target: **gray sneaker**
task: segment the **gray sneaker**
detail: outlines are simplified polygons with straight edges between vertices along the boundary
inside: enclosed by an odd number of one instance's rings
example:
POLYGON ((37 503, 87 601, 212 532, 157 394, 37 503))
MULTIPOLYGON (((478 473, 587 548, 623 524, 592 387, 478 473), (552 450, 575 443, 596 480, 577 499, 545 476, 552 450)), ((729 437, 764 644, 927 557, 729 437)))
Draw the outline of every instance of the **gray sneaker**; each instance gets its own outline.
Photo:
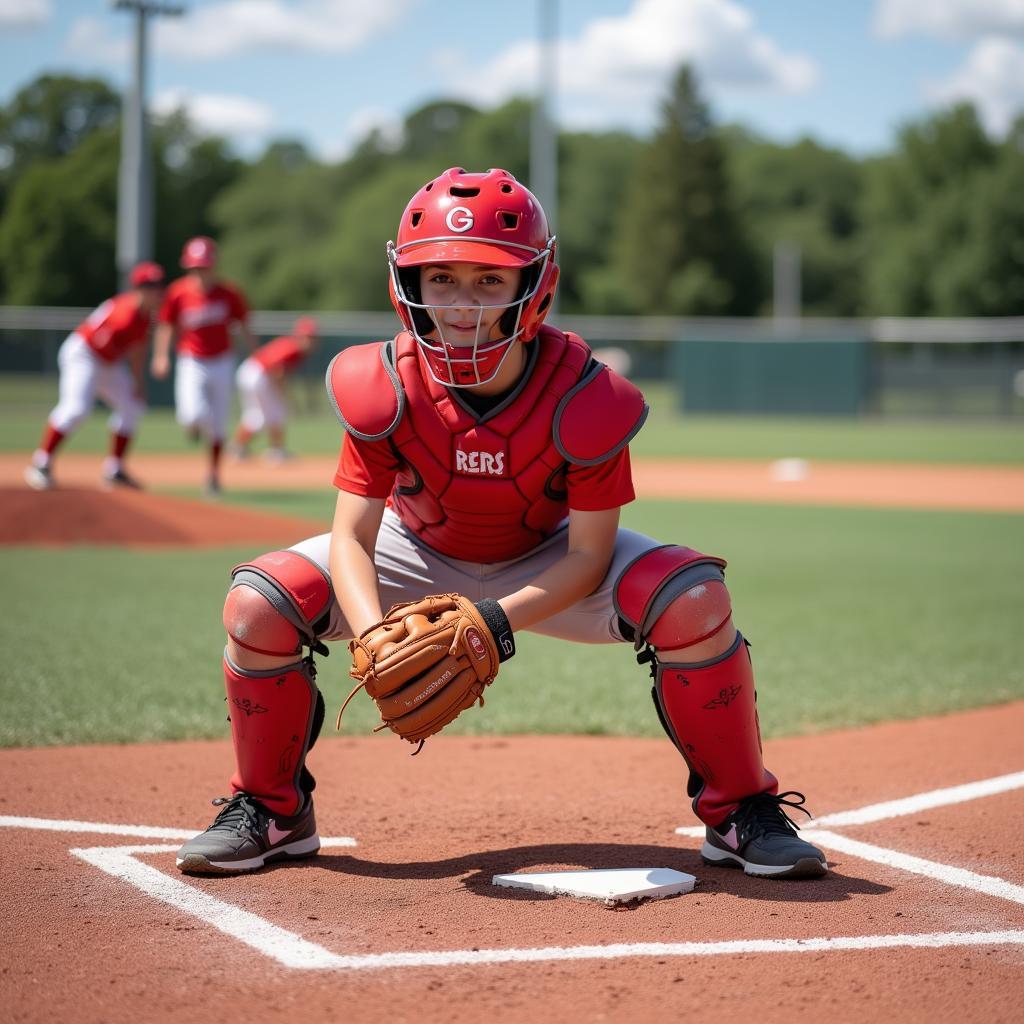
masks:
POLYGON ((747 875, 777 878, 817 877, 827 873, 827 861, 821 850, 797 836, 797 827, 784 812, 783 806, 799 809, 810 816, 803 806, 805 799, 802 793, 790 791, 777 795, 759 794, 742 801, 736 811, 717 827, 708 827, 700 856, 706 864, 725 867, 741 867, 747 875))
POLYGON ((224 805, 212 825, 204 832, 184 844, 177 854, 177 866, 183 873, 200 874, 232 874, 254 871, 275 860, 314 856, 320 848, 312 801, 308 796, 302 811, 291 817, 275 817, 260 803, 247 793, 239 792, 231 798, 219 797, 212 802, 216 806, 224 805))
POLYGON ((33 489, 39 491, 48 490, 54 488, 54 482, 50 467, 41 467, 31 463, 24 471, 23 475, 26 483, 33 489))
POLYGON ((122 468, 118 468, 116 471, 103 473, 103 481, 106 488, 111 489, 117 487, 136 490, 142 490, 143 486, 137 479, 129 474, 122 468))

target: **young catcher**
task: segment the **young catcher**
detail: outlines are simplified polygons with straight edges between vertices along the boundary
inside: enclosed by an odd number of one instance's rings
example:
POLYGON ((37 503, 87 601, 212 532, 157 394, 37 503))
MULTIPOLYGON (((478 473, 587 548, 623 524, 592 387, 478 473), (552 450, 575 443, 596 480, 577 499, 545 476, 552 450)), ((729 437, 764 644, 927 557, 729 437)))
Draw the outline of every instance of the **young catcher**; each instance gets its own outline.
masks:
POLYGON ((389 342, 351 347, 336 355, 328 371, 328 392, 345 430, 335 482, 339 491, 332 532, 236 566, 224 610, 227 640, 224 669, 236 764, 229 797, 209 829, 180 848, 177 864, 186 873, 246 872, 278 859, 309 856, 319 850, 307 757, 323 722, 324 702, 315 682, 313 652, 326 652, 324 641, 351 639, 352 674, 375 700, 388 727, 415 744, 433 734, 478 700, 525 630, 586 643, 630 642, 651 672, 658 717, 689 768, 688 794, 705 829, 704 861, 776 878, 823 875, 827 866, 822 852, 799 837, 784 808, 803 808, 803 794, 778 791, 777 779, 763 766, 752 671, 746 643, 733 624, 722 558, 619 528, 620 507, 634 498, 627 445, 648 414, 641 392, 597 360, 580 337, 544 324, 559 274, 544 212, 532 194, 504 170, 470 173, 453 167, 415 193, 402 216, 396 242, 387 246, 392 301, 406 329, 389 342))
POLYGON ((130 289, 105 301, 64 341, 58 353, 59 395, 58 404, 51 412, 38 447, 24 473, 26 482, 37 491, 54 487, 53 466, 55 453, 64 440, 86 419, 99 397, 110 409, 110 450, 101 470, 105 485, 139 488, 138 482, 124 470, 123 459, 132 441, 139 418, 145 410, 145 374, 146 344, 163 295, 164 271, 154 262, 143 262, 135 266, 129 276, 130 289))
POLYGON ((282 461, 290 457, 285 445, 285 428, 288 410, 284 382, 303 362, 316 344, 319 330, 318 323, 313 317, 304 316, 297 319, 290 334, 275 338, 260 347, 239 366, 235 377, 242 408, 241 420, 231 447, 237 458, 248 457, 250 443, 266 427, 270 445, 265 456, 272 461, 282 461))

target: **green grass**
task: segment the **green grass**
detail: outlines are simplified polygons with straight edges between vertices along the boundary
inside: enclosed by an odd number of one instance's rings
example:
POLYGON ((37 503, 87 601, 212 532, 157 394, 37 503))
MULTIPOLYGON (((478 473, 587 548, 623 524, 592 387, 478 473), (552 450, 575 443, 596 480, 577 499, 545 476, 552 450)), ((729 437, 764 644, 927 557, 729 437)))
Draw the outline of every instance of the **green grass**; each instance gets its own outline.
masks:
MULTIPOLYGON (((1013 464, 1024 464, 1024 421, 1018 420, 915 420, 868 418, 818 418, 683 416, 676 409, 671 387, 662 384, 644 385, 652 414, 631 447, 637 457, 685 457, 770 459, 799 456, 806 459, 1013 464)), ((46 415, 56 399, 56 380, 28 375, 0 377, 0 450, 29 452, 37 443, 46 415)), ((290 447, 303 454, 334 454, 340 445, 341 429, 319 387, 297 393, 297 408, 308 410, 293 416, 288 437, 290 447)), ((174 452, 188 449, 170 410, 158 407, 148 413, 139 430, 138 452, 174 452)), ((98 452, 107 450, 106 415, 98 410, 67 443, 67 451, 98 452)))
MULTIPOLYGON (((626 508, 626 525, 727 557, 737 622, 752 642, 764 731, 774 736, 954 710, 1024 697, 1024 670, 1015 646, 1024 589, 1022 517, 956 513, 639 502, 626 508)), ((59 550, 0 548, 4 613, 0 634, 8 660, 0 681, 0 746, 227 736, 218 654, 223 645, 220 611, 229 566, 256 553, 247 548, 148 551, 79 547, 59 550)), ((489 693, 486 708, 465 713, 452 727, 453 732, 659 735, 645 671, 634 664, 628 646, 585 647, 528 635, 489 693)), ((331 657, 319 663, 330 721, 348 689, 347 652, 337 644, 331 657)), ((318 494, 276 496, 260 505, 300 515, 324 516, 325 496, 318 494)), ((374 721, 370 700, 357 698, 346 713, 345 732, 364 733, 374 721)))

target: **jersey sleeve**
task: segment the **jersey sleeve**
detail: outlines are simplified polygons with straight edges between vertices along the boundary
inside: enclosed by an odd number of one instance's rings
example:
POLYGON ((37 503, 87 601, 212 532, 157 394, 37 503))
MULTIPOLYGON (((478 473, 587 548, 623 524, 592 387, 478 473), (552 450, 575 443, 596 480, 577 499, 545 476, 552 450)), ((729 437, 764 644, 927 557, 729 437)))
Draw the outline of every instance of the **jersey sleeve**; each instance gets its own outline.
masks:
POLYGON ((610 458, 595 465, 570 465, 566 475, 569 509, 579 511, 600 511, 619 507, 635 500, 635 494, 631 473, 628 445, 610 458))
POLYGON ((400 460, 386 441, 362 441, 346 433, 343 439, 338 466, 334 479, 335 486, 340 490, 372 498, 387 498, 391 492, 400 467, 400 460))
POLYGON ((109 299, 96 308, 86 320, 87 327, 91 329, 93 341, 101 347, 106 345, 116 325, 115 316, 117 309, 117 304, 113 299, 109 299))

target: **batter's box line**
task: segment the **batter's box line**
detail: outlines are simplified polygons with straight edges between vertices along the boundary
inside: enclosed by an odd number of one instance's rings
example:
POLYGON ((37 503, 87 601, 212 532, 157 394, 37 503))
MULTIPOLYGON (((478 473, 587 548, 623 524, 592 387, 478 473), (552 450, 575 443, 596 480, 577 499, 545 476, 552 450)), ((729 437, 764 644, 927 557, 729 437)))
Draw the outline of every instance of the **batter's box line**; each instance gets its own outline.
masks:
MULTIPOLYGON (((868 824, 914 814, 925 810, 954 805, 1024 787, 1024 771, 927 792, 854 810, 827 815, 814 820, 800 830, 803 836, 823 847, 916 874, 930 877, 949 885, 960 887, 1024 905, 1024 887, 994 876, 989 876, 867 843, 821 828, 822 825, 844 826, 868 824)), ((693 838, 702 838, 705 833, 704 826, 676 828, 675 833, 693 838)))
POLYGON ((630 957, 685 957, 731 955, 746 953, 801 953, 831 951, 870 951, 889 948, 927 948, 1015 945, 1024 947, 1024 930, 877 935, 791 939, 759 939, 710 942, 640 943, 587 946, 404 952, 352 955, 338 954, 262 918, 191 887, 136 859, 136 855, 168 852, 175 848, 163 844, 126 847, 76 848, 68 852, 116 878, 128 882, 150 896, 199 919, 288 968, 306 970, 373 970, 403 968, 474 966, 554 961, 614 960, 630 957))
MULTIPOLYGON (((811 821, 805 828, 833 827, 869 824, 898 817, 912 815, 926 810, 958 804, 1024 787, 1024 772, 1017 772, 983 780, 935 790, 891 801, 874 804, 855 810, 833 813, 811 821)), ((675 833, 697 839, 703 837, 705 832, 704 826, 680 826, 675 833)))
MULTIPOLYGON (((138 838, 188 840, 199 834, 199 829, 186 830, 154 826, 94 822, 69 819, 51 819, 0 815, 0 827, 76 833, 91 833, 138 838)), ((358 844, 353 837, 320 837, 321 847, 354 847, 358 844)))

